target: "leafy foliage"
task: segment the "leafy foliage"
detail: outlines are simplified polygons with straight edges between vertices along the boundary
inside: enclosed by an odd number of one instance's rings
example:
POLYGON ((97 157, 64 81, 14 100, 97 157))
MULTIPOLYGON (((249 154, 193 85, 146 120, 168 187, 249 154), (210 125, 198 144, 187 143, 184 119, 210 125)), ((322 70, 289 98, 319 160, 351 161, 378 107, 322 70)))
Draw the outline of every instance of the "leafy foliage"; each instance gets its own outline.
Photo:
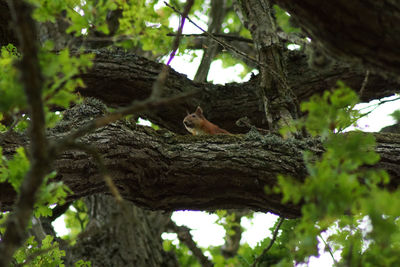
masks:
POLYGON ((289 15, 282 9, 277 5, 274 5, 273 7, 275 12, 276 20, 280 28, 287 33, 297 33, 302 31, 298 28, 292 26, 290 22, 290 15, 289 15))
POLYGON ((65 256, 65 251, 59 249, 58 242, 53 242, 53 236, 47 235, 42 241, 41 247, 38 244, 36 240, 35 242, 34 236, 29 237, 26 241, 23 247, 22 247, 15 253, 14 258, 18 264, 22 264, 25 266, 44 266, 48 267, 57 266, 64 266, 63 262, 62 257, 65 256))
POLYGON ((373 165, 379 161, 379 156, 375 151, 375 140, 373 135, 356 131, 343 134, 337 133, 354 123, 360 115, 353 107, 358 101, 356 94, 340 82, 338 89, 333 92, 325 92, 322 97, 314 96, 309 102, 302 104, 302 110, 309 112, 306 120, 299 123, 298 126, 304 127, 315 136, 321 136, 325 151, 320 157, 309 152, 304 155, 309 175, 303 183, 292 178, 280 176, 278 180, 279 186, 275 190, 283 194, 283 201, 296 203, 303 202, 302 209, 302 217, 294 232, 294 237, 289 240, 289 247, 294 254, 296 262, 307 262, 310 255, 318 255, 317 246, 318 242, 317 237, 320 233, 336 229, 336 233, 330 235, 328 241, 334 245, 335 250, 341 251, 341 263, 348 266, 391 266, 400 264, 399 236, 400 232, 398 218, 398 191, 389 192, 379 186, 389 183, 389 175, 384 171, 365 167, 373 165), (368 225, 373 230, 362 230, 363 226, 368 225))
POLYGON ((18 192, 21 184, 30 166, 29 160, 27 158, 25 153, 24 148, 21 147, 17 148, 16 152, 10 160, 5 157, 2 152, 2 148, 0 146, 0 182, 7 182, 11 184, 16 192, 18 192))
POLYGON ((61 182, 50 182, 48 181, 56 176, 56 172, 52 172, 52 173, 46 176, 42 185, 39 191, 39 196, 35 204, 35 209, 34 214, 36 217, 47 216, 52 216, 52 210, 49 206, 53 204, 58 204, 63 205, 65 202, 65 198, 73 192, 65 185, 61 182))
POLYGON ((85 228, 89 220, 89 217, 87 213, 88 210, 85 204, 82 200, 77 200, 72 204, 72 208, 70 207, 65 214, 65 219, 66 227, 70 230, 70 234, 69 235, 62 237, 65 239, 74 241, 80 232, 81 233, 85 228))
POLYGON ((2 70, 0 73, 0 113, 9 112, 13 112, 17 109, 25 108, 26 103, 26 99, 21 86, 17 81, 17 71, 14 62, 20 58, 20 55, 14 45, 9 44, 9 45, 1 47, 0 66, 2 70))
POLYGON ((394 111, 394 112, 390 114, 396 121, 398 124, 400 121, 400 110, 398 110, 394 111))
POLYGON ((199 267, 201 266, 197 260, 191 253, 189 249, 183 244, 176 245, 170 240, 164 240, 163 243, 163 247, 165 251, 173 251, 177 257, 178 261, 179 262, 181 266, 188 266, 199 267))
MULTIPOLYGON (((58 242, 53 241, 54 237, 47 235, 42 241, 40 246, 33 236, 29 237, 25 242, 24 246, 17 250, 14 256, 16 263, 27 267, 31 266, 36 267, 36 266, 51 267, 61 267, 65 266, 63 258, 65 255, 65 251, 60 249, 58 242)), ((90 261, 79 260, 75 263, 75 267, 90 267, 91 265, 90 261)))

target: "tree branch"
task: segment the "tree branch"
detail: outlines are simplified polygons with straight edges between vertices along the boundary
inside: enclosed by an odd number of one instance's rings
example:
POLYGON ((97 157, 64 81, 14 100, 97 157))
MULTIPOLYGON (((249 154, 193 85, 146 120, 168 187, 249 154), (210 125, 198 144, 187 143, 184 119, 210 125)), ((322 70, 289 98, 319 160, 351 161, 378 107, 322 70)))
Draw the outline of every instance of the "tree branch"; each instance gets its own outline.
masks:
POLYGON ((284 221, 284 218, 280 217, 278 220, 278 223, 275 229, 274 230, 272 238, 269 244, 263 251, 260 255, 260 256, 256 258, 252 265, 252 267, 256 267, 257 265, 260 261, 266 254, 271 248, 273 245, 277 237, 279 229, 284 221))
POLYGON ((167 226, 169 229, 177 234, 179 241, 187 246, 193 254, 199 261, 202 267, 211 267, 215 265, 203 254, 202 250, 198 247, 196 243, 193 239, 189 228, 185 226, 179 226, 175 224, 171 219, 167 226))
MULTIPOLYGON (((175 105, 173 109, 165 108, 141 112, 136 115, 148 119, 156 124, 171 131, 182 134, 187 133, 182 122, 187 110, 194 110, 197 105, 201 105, 208 119, 223 128, 234 133, 243 133, 247 130, 239 127, 235 123, 238 119, 247 116, 253 125, 259 128, 266 128, 258 94, 258 76, 248 82, 239 84, 233 83, 224 86, 205 83, 196 83, 171 69, 168 75, 163 92, 163 97, 168 97, 198 89, 200 93, 175 105)), ((81 75, 87 87, 78 89, 81 95, 95 97, 114 107, 130 105, 133 100, 139 101, 148 98, 151 94, 153 84, 161 70, 163 65, 132 54, 116 51, 102 51, 92 51, 97 54, 93 67, 88 73, 81 75)), ((308 67, 306 55, 300 51, 287 51, 285 55, 289 84, 295 93, 300 102, 306 100, 313 94, 320 94, 325 90, 336 86, 337 80, 341 80, 354 89, 359 89, 365 77, 365 69, 340 63, 333 64, 329 69, 321 70, 314 70, 308 67)), ((400 85, 371 73, 361 99, 366 101, 391 95, 399 91, 400 85)))
MULTIPOLYGON (((78 140, 83 143, 95 146, 104 159, 104 163, 123 198, 143 207, 155 210, 163 210, 170 211, 182 209, 198 210, 239 209, 247 208, 258 211, 270 212, 291 218, 301 215, 300 206, 281 203, 281 196, 276 194, 265 195, 264 186, 272 188, 276 183, 278 174, 291 176, 301 181, 308 175, 302 159, 302 153, 308 150, 318 154, 324 151, 317 139, 298 140, 292 139, 285 140, 272 135, 262 136, 252 132, 246 135, 220 136, 180 136, 164 130, 156 131, 149 127, 138 126, 129 121, 125 120, 110 124, 78 140)), ((68 185, 74 193, 66 201, 72 201, 80 197, 109 191, 96 165, 85 153, 77 151, 67 151, 57 157, 54 166, 58 174, 56 178, 68 185)), ((377 141, 376 151, 380 154, 381 161, 373 167, 387 170, 391 178, 390 188, 396 188, 400 183, 400 167, 398 163, 400 156, 400 135, 387 133, 375 134, 377 141)), ((64 121, 49 132, 49 137, 56 141, 94 117, 101 115, 95 107, 86 103, 82 106, 77 106, 64 113, 64 121)), ((0 200, 3 210, 10 209, 15 197, 11 187, 3 182, 0 186, 0 200)), ((8 136, 2 146, 7 157, 17 145, 26 145, 26 137, 12 134, 8 136)))
POLYGON ((36 198, 36 194, 49 168, 50 160, 47 153, 48 146, 45 131, 45 119, 41 93, 43 82, 37 55, 38 51, 36 43, 36 31, 35 24, 31 17, 32 8, 21 0, 9 1, 10 8, 20 44, 20 48, 23 56, 19 66, 21 72, 21 76, 29 107, 30 127, 29 134, 30 138, 31 166, 21 186, 19 197, 13 212, 6 221, 6 230, 0 246, 0 266, 8 266, 16 249, 21 246, 25 238, 25 232, 32 215, 33 208, 36 198))

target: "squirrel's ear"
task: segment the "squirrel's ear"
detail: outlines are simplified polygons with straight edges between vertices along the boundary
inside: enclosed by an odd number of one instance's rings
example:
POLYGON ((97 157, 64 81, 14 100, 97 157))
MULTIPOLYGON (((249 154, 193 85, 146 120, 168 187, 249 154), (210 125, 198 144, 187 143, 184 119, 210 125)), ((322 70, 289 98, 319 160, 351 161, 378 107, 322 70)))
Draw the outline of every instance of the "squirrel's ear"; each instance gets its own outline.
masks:
POLYGON ((196 114, 201 115, 203 114, 203 111, 200 106, 198 106, 195 112, 196 114))
POLYGON ((190 114, 188 110, 186 108, 187 115, 189 115, 190 114))

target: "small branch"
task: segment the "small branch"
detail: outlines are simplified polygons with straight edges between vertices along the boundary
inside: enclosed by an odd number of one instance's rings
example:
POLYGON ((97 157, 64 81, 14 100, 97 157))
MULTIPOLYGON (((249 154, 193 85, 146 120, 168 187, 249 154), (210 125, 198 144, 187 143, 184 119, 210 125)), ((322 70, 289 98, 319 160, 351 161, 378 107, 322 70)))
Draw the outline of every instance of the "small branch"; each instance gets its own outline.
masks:
POLYGON ((320 233, 319 235, 318 235, 325 245, 327 249, 333 260, 335 266, 336 264, 337 266, 337 263, 334 257, 331 247, 329 245, 324 239, 320 233))
POLYGON ((55 156, 63 151, 78 138, 83 136, 89 133, 94 131, 95 129, 103 127, 110 123, 114 122, 122 118, 127 115, 143 111, 149 109, 155 109, 161 106, 169 105, 183 100, 189 97, 191 97, 199 93, 199 90, 195 90, 193 91, 184 93, 174 96, 166 98, 154 99, 150 98, 140 102, 135 102, 130 106, 119 110, 103 117, 101 117, 91 121, 79 129, 73 132, 65 137, 55 141, 52 145, 52 156, 55 156))
POLYGON ((175 224, 171 219, 167 226, 170 230, 174 232, 178 235, 178 239, 190 249, 195 257, 199 260, 200 264, 204 267, 211 267, 215 265, 205 256, 201 250, 194 241, 191 234, 190 233, 190 229, 185 226, 179 226, 175 224))
POLYGON ((359 92, 359 97, 361 98, 364 92, 366 85, 367 85, 370 72, 371 71, 367 70, 365 76, 364 80, 363 81, 362 85, 359 92))
POLYGON ((187 0, 183 13, 179 12, 182 16, 181 15, 181 19, 177 34, 174 40, 172 48, 173 49, 169 59, 166 65, 170 66, 170 63, 174 57, 177 50, 179 46, 180 40, 182 33, 182 32, 186 18, 187 18, 191 8, 194 3, 194 0, 187 0))
POLYGON ((31 17, 32 7, 21 0, 9 0, 8 3, 13 20, 14 26, 20 42, 20 49, 23 55, 19 67, 21 74, 21 79, 27 98, 29 108, 30 126, 29 136, 30 138, 30 144, 31 166, 20 188, 20 193, 13 212, 8 218, 6 224, 6 230, 0 246, 0 266, 9 266, 13 255, 18 248, 22 245, 26 235, 26 229, 31 218, 37 193, 49 168, 51 159, 48 156, 48 144, 45 133, 45 119, 42 98, 42 94, 43 80, 39 64, 35 23, 31 17))
MULTIPOLYGON (((250 39, 236 35, 228 34, 221 34, 213 33, 214 36, 217 37, 225 39, 231 41, 236 41, 249 43, 253 44, 253 40, 251 39, 250 39)), ((187 37, 208 37, 208 35, 204 33, 200 33, 202 34, 183 34, 180 36, 187 37)), ((174 33, 168 33, 167 36, 175 36, 178 34, 174 33)))
POLYGON ((54 221, 55 220, 59 217, 66 212, 72 203, 70 202, 68 202, 62 205, 57 205, 56 207, 52 209, 52 216, 50 216, 49 218, 45 218, 50 222, 54 221))
POLYGON ((174 39, 172 46, 172 51, 170 55, 169 59, 166 65, 164 65, 160 73, 157 78, 152 87, 152 93, 150 97, 150 99, 156 99, 160 97, 161 97, 163 88, 166 80, 168 76, 169 66, 177 51, 179 47, 181 37, 186 17, 190 11, 191 8, 194 3, 194 0, 188 0, 186 3, 183 13, 185 16, 181 18, 180 25, 179 25, 177 34, 174 39))
POLYGON ((360 111, 373 107, 373 109, 363 114, 362 115, 360 118, 365 117, 372 113, 374 111, 380 106, 386 103, 391 102, 397 101, 400 100, 400 97, 397 97, 393 99, 379 101, 379 103, 370 105, 366 107, 360 109, 359 111, 360 111))
POLYGON ((98 166, 100 172, 103 176, 104 180, 106 184, 109 188, 117 203, 122 204, 123 200, 123 199, 112 179, 105 165, 102 157, 95 148, 85 144, 73 142, 74 143, 68 144, 68 148, 81 150, 90 155, 94 158, 98 166))
POLYGON ((273 236, 269 244, 263 251, 259 257, 257 257, 252 265, 252 267, 256 267, 257 265, 260 261, 267 253, 271 248, 273 245, 277 237, 279 229, 284 221, 284 218, 282 217, 280 217, 277 225, 273 233, 273 236))

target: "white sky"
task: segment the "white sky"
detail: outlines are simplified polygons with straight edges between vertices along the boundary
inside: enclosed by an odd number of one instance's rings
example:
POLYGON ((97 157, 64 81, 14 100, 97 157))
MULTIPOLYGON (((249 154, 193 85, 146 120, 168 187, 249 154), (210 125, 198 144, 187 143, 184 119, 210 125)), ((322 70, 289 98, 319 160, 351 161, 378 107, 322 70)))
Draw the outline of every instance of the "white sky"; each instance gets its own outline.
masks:
MULTIPOLYGON (((172 216, 173 220, 179 225, 185 225, 192 229, 191 234, 200 247, 219 246, 223 244, 224 232, 223 227, 214 224, 218 216, 204 212, 184 211, 177 211, 172 216)), ((246 218, 242 218, 241 225, 248 230, 243 233, 241 243, 246 242, 253 247, 260 241, 272 234, 267 230, 275 223, 277 216, 271 214, 255 213, 254 219, 250 220, 246 218)), ((388 114, 392 113, 395 109, 400 109, 400 101, 387 103, 379 107, 367 117, 359 121, 359 128, 365 131, 378 131, 383 127, 394 123, 394 121, 388 114)), ((226 69, 222 69, 222 61, 217 61, 212 63, 209 73, 208 80, 214 83, 223 84, 230 82, 244 82, 239 76, 243 69, 241 65, 237 65, 226 69)), ((191 79, 193 78, 201 59, 201 52, 197 57, 190 63, 191 56, 187 55, 181 56, 177 56, 172 60, 171 67, 177 71, 186 75, 191 79)), ((315 267, 333 266, 333 261, 330 255, 323 251, 324 245, 320 244, 321 257, 317 258, 311 258, 308 266, 315 267)), ((53 223, 57 234, 63 235, 68 233, 63 222, 63 215, 53 223)), ((184 33, 202 33, 186 20, 184 33)), ((172 234, 163 234, 163 238, 176 240, 176 235, 172 234)), ((204 28, 206 28, 205 18, 202 16, 203 22, 196 21, 204 28)), ((177 26, 176 19, 170 23, 176 30, 177 26)), ((370 104, 361 104, 360 108, 370 105, 370 104)), ((250 79, 248 75, 244 80, 250 79)), ((335 257, 339 256, 335 253, 335 257)))

